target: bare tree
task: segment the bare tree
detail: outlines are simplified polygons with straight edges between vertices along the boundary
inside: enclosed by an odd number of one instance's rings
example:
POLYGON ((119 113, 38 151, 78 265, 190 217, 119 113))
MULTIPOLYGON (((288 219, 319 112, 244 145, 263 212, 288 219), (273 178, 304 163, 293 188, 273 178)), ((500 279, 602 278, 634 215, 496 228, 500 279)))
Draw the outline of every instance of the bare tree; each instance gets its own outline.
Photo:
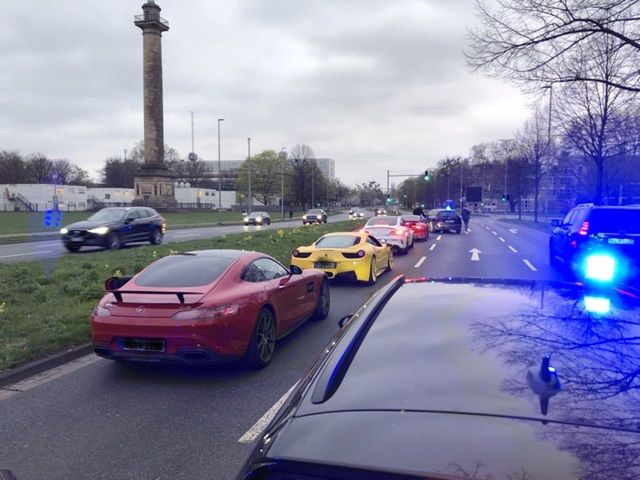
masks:
POLYGON ((640 6, 637 0, 500 0, 490 5, 481 0, 477 0, 476 9, 481 26, 468 32, 470 45, 466 55, 468 64, 475 69, 496 76, 509 78, 528 87, 542 83, 570 83, 581 82, 596 83, 640 93, 640 72, 637 68, 640 56, 640 6), (584 48, 594 40, 608 42, 625 60, 623 66, 612 75, 603 76, 599 67, 603 60, 600 51, 584 48))
POLYGON ((0 151, 0 183, 7 184, 14 184, 25 183, 27 178, 26 163, 17 151, 4 151, 0 151))
POLYGON ((54 163, 43 154, 37 153, 38 154, 31 155, 28 160, 26 166, 27 175, 26 180, 29 183, 37 184, 50 183, 54 163))
MULTIPOLYGON (((527 121, 522 129, 518 132, 516 136, 522 158, 530 167, 530 173, 532 178, 534 197, 534 221, 538 223, 539 201, 540 185, 543 177, 546 173, 550 162, 550 142, 547 136, 548 125, 545 121, 545 115, 540 109, 536 109, 532 117, 527 121)), ((521 206, 519 211, 521 215, 521 206)))

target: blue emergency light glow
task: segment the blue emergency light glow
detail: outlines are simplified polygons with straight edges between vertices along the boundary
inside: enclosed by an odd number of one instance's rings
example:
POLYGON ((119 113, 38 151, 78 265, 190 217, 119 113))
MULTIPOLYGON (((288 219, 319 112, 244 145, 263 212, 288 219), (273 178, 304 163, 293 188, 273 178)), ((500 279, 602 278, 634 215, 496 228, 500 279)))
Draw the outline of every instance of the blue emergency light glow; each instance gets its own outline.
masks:
POLYGON ((584 306, 587 311, 592 313, 599 314, 605 314, 609 313, 611 308, 611 304, 610 299, 605 297, 584 296, 584 306))
POLYGON ((602 254, 594 254, 588 256, 585 261, 585 278, 588 279, 603 282, 610 282, 613 280, 616 269, 616 259, 610 255, 602 254))

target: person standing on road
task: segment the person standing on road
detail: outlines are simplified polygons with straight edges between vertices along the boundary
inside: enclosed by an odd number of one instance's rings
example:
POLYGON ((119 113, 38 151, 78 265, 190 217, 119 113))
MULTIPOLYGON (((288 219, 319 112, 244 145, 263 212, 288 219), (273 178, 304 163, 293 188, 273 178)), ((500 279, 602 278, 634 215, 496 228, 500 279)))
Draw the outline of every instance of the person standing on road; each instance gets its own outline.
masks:
POLYGON ((289 219, 292 219, 293 217, 293 211, 291 210, 289 210, 289 219))
POLYGON ((465 231, 466 232, 470 231, 469 230, 468 225, 469 227, 469 222, 471 214, 470 210, 465 206, 464 206, 461 211, 461 216, 464 223, 465 231))

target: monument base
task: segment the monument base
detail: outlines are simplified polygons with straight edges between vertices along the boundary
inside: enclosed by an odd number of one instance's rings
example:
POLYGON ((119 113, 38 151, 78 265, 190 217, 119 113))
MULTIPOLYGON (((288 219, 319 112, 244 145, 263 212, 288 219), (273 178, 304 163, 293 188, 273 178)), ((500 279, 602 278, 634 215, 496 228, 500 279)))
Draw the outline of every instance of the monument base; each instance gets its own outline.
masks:
POLYGON ((175 197, 174 185, 175 177, 166 167, 158 166, 150 166, 144 165, 139 169, 134 178, 135 197, 133 201, 133 205, 140 206, 148 206, 154 208, 175 208, 177 204, 175 197))

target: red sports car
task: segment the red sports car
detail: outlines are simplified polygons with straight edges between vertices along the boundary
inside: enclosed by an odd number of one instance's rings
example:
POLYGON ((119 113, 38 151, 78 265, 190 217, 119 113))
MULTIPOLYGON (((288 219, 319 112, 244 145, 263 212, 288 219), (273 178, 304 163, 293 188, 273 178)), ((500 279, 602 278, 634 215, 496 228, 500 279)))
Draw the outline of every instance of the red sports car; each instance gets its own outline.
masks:
POLYGON ((414 240, 427 240, 429 235, 427 225, 421 220, 420 216, 416 215, 402 215, 401 219, 407 227, 411 228, 414 234, 414 240))
POLYGON ((91 314, 92 340, 96 354, 115 360, 161 361, 184 363, 218 363, 242 358, 252 367, 261 368, 267 365, 273 356, 277 339, 283 337, 309 318, 321 320, 327 317, 330 306, 329 284, 323 271, 311 269, 302 271, 297 266, 289 270, 273 258, 263 253, 232 250, 202 250, 160 258, 133 277, 113 277, 104 282, 107 292, 91 314))

